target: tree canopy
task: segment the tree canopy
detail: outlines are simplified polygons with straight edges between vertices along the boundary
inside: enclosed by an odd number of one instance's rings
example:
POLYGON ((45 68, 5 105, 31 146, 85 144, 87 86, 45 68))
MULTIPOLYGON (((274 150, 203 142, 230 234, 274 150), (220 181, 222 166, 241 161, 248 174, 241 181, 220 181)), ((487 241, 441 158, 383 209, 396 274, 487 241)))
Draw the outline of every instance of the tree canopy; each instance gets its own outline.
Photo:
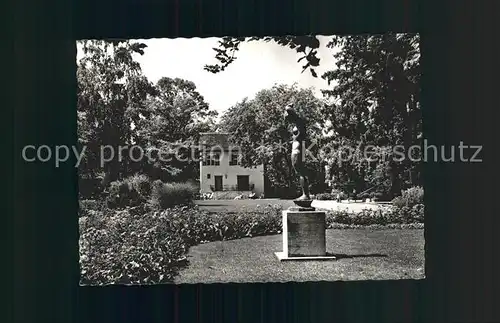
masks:
MULTIPOLYGON (((411 145, 420 145, 422 134, 420 103, 420 65, 419 36, 415 34, 386 33, 370 35, 332 36, 326 47, 332 49, 332 54, 336 60, 335 66, 326 67, 327 71, 321 77, 327 81, 323 94, 332 103, 320 105, 314 108, 328 127, 329 136, 319 138, 319 142, 330 154, 322 153, 323 162, 327 164, 331 181, 340 188, 359 191, 376 187, 380 193, 389 196, 397 195, 402 187, 421 184, 420 169, 422 163, 408 159, 397 160, 394 155, 394 148, 400 146, 407 154, 411 145), (348 146, 353 152, 347 161, 342 155, 348 146), (367 157, 365 152, 369 144, 378 148, 367 157)), ((206 66, 205 69, 214 73, 222 72, 228 65, 234 62, 241 43, 247 41, 263 40, 268 42, 272 41, 303 54, 299 61, 305 61, 304 70, 309 69, 314 77, 318 77, 315 69, 321 62, 316 50, 320 47, 319 40, 315 36, 287 37, 241 38, 224 37, 219 43, 219 47, 214 49, 219 64, 206 66)), ((268 130, 263 128, 274 129, 272 125, 259 122, 255 136, 268 130)), ((245 123, 259 117, 247 111, 245 123)))
POLYGON ((288 196, 293 195, 298 191, 298 183, 292 169, 290 156, 291 150, 290 144, 291 138, 289 126, 284 119, 284 109, 287 104, 293 104, 299 113, 307 122, 307 131, 311 142, 305 144, 310 148, 311 156, 306 157, 307 167, 316 171, 310 173, 313 177, 312 186, 325 183, 320 173, 316 175, 320 162, 313 159, 317 157, 318 151, 318 146, 313 144, 320 138, 323 127, 323 121, 319 112, 323 102, 315 97, 311 89, 301 89, 296 86, 276 85, 270 89, 264 89, 257 93, 254 99, 245 99, 235 105, 223 114, 221 121, 222 130, 232 133, 231 140, 241 148, 242 156, 241 161, 242 165, 252 167, 260 164, 264 164, 267 183, 266 192, 271 195, 275 194, 288 196))
MULTIPOLYGON (((188 162, 179 162, 177 158, 163 158, 164 160, 144 158, 137 162, 133 161, 128 150, 124 150, 121 157, 117 156, 120 147, 130 147, 137 144, 145 150, 152 149, 168 149, 168 144, 183 142, 188 149, 193 142, 197 142, 199 132, 212 129, 216 112, 211 110, 193 82, 181 79, 162 78, 155 84, 151 83, 142 73, 140 65, 136 59, 136 55, 143 55, 147 48, 146 44, 125 40, 102 40, 98 41, 82 41, 78 43, 83 50, 83 56, 78 62, 77 76, 78 82, 78 133, 79 143, 86 146, 84 158, 78 170, 83 177, 94 177, 103 172, 108 182, 138 172, 171 180, 184 180, 196 174, 197 163, 192 160, 188 162), (115 157, 101 168, 100 161, 101 146, 112 146, 115 151, 115 157)), ((185 148, 180 154, 187 153, 185 148)))
POLYGON ((153 167, 158 175, 153 177, 160 177, 166 181, 179 179, 186 180, 197 177, 199 164, 192 154, 196 148, 201 132, 212 130, 215 124, 216 111, 210 110, 202 95, 197 91, 194 83, 183 79, 163 77, 156 83, 157 95, 149 98, 142 107, 135 111, 135 136, 137 144, 149 150, 171 152, 157 159, 153 163, 145 164, 147 168, 153 167))
MULTIPOLYGON (((139 65, 134 59, 133 54, 143 54, 146 45, 142 43, 136 43, 128 41, 98 41, 91 40, 79 42, 83 49, 83 57, 78 61, 77 77, 78 136, 81 144, 87 147, 84 161, 80 166, 81 173, 93 175, 101 170, 100 163, 100 147, 107 145, 114 147, 129 145, 131 137, 130 120, 127 112, 142 104, 148 95, 154 94, 155 90, 152 84, 143 76, 139 65)), ((119 163, 115 157, 110 163, 106 164, 104 169, 111 179, 116 179, 125 169, 127 162, 119 163)))
POLYGON ((336 87, 322 91, 328 97, 334 98, 336 103, 327 106, 323 112, 326 119, 330 121, 333 138, 345 145, 353 146, 364 152, 368 145, 379 147, 378 151, 367 158, 364 153, 348 162, 339 163, 335 158, 329 162, 339 178, 354 182, 358 189, 364 189, 370 186, 386 184, 386 194, 397 195, 402 187, 420 184, 419 172, 420 163, 414 162, 409 158, 398 161, 394 154, 394 149, 399 146, 407 153, 412 145, 419 145, 421 138, 420 84, 419 49, 419 36, 411 34, 399 34, 389 33, 381 35, 363 35, 335 37, 326 45, 330 48, 341 47, 335 55, 336 67, 321 76, 330 83, 336 81, 336 87))
MULTIPOLYGON (((310 160, 307 167, 316 170, 310 174, 320 173, 311 183, 320 190, 323 166, 327 166, 327 180, 345 191, 355 188, 358 192, 375 187, 380 193, 390 197, 398 194, 402 188, 421 184, 421 163, 407 158, 410 146, 422 144, 422 128, 420 101, 419 35, 387 33, 374 35, 332 36, 326 45, 335 59, 335 66, 321 66, 325 73, 318 75, 316 69, 322 62, 318 54, 321 43, 316 36, 253 37, 241 38, 224 36, 214 50, 218 63, 204 67, 207 72, 220 73, 236 60, 242 43, 256 41, 273 42, 302 54, 298 63, 314 77, 322 77, 325 81, 322 98, 316 97, 311 89, 302 89, 297 86, 277 85, 269 89, 262 89, 254 98, 241 100, 222 115, 220 129, 233 133, 232 138, 242 149, 242 163, 246 166, 265 165, 268 187, 276 188, 275 194, 293 194, 298 187, 291 172, 289 129, 283 118, 283 107, 292 102, 308 122, 310 160), (401 147, 406 154, 406 158, 396 159, 394 147, 401 147), (364 153, 369 145, 377 148, 368 156, 364 153), (350 159, 345 160, 345 146, 351 149, 350 159)), ((84 56, 78 61, 78 129, 79 143, 87 147, 79 170, 82 176, 94 177, 104 172, 110 181, 138 172, 167 180, 185 180, 197 177, 198 163, 189 159, 190 147, 197 143, 200 132, 215 130, 216 112, 211 109, 192 81, 176 78, 162 78, 154 85, 143 74, 136 58, 147 50, 146 44, 125 40, 79 41, 84 56), (128 153, 101 166, 99 161, 100 147, 107 145, 114 147, 139 145, 147 150, 184 147, 176 152, 181 159, 187 157, 188 162, 179 162, 173 157, 167 161, 142 159, 139 163, 132 161, 128 153)))
POLYGON ((303 71, 308 70, 314 77, 318 77, 314 67, 319 66, 320 60, 317 55, 317 50, 320 46, 320 42, 316 36, 309 35, 301 36, 294 36, 291 35, 287 36, 246 37, 223 37, 218 43, 218 47, 213 49, 216 53, 215 57, 220 63, 205 66, 205 70, 213 73, 217 73, 223 71, 232 63, 237 59, 236 55, 239 50, 241 43, 246 42, 257 41, 274 42, 280 45, 294 50, 303 55, 299 58, 298 62, 304 61, 303 71))

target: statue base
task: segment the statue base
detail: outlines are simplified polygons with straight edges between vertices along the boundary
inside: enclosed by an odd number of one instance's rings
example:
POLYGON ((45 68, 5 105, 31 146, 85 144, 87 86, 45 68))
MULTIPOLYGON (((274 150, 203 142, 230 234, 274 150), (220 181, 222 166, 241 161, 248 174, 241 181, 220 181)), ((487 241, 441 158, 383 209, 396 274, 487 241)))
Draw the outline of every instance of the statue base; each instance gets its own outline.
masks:
POLYGON ((304 200, 296 199, 292 201, 294 202, 294 204, 300 208, 304 208, 309 209, 315 210, 313 209, 315 208, 311 207, 312 201, 311 199, 304 200))
POLYGON ((280 261, 291 260, 327 260, 336 259, 336 257, 327 255, 326 250, 326 231, 325 212, 318 211, 312 210, 295 210, 291 209, 283 211, 283 251, 274 253, 280 261))

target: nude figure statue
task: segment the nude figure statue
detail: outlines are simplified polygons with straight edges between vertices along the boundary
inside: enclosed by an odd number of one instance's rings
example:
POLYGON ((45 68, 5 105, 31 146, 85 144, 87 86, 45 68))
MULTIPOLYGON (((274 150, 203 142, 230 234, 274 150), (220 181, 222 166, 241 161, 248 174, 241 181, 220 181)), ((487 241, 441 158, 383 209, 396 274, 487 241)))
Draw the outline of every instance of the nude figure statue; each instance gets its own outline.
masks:
POLYGON ((306 131, 305 120, 299 116, 292 106, 288 105, 285 109, 285 120, 293 125, 292 134, 292 145, 291 160, 294 171, 299 175, 302 194, 296 201, 307 201, 311 200, 309 192, 309 181, 305 165, 303 149, 303 143, 306 139, 306 131))

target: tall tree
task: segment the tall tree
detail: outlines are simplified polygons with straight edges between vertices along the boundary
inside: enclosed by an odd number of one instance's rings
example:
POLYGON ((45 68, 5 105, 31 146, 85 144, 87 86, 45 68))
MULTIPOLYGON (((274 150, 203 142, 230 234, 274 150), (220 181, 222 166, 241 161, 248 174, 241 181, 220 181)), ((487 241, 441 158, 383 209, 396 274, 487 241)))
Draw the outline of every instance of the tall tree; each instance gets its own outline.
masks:
MULTIPOLYGON (((407 153, 411 145, 420 144, 421 132, 420 93, 419 36, 415 34, 402 34, 389 33, 380 35, 334 36, 327 45, 330 49, 336 47, 340 49, 337 53, 333 54, 337 61, 336 66, 321 76, 330 83, 335 82, 336 86, 323 92, 327 97, 335 99, 335 104, 326 105, 322 111, 323 118, 331 125, 331 135, 323 139, 323 144, 329 146, 331 153, 323 157, 329 161, 331 174, 335 176, 335 182, 341 182, 345 188, 355 188, 359 191, 368 187, 381 186, 389 196, 397 194, 402 186, 420 184, 420 163, 412 162, 408 157, 401 161, 394 161, 393 148, 397 145, 402 145, 407 153), (374 145, 379 148, 367 159, 364 153, 367 145, 374 145), (340 148, 351 147, 354 153, 346 160, 345 152, 340 148)), ((206 70, 215 73, 222 71, 236 59, 236 54, 242 42, 259 40, 272 41, 305 54, 298 61, 305 60, 304 70, 310 69, 313 76, 317 77, 314 67, 319 66, 320 61, 316 54, 320 43, 315 36, 289 37, 241 38, 223 38, 215 50, 219 64, 205 66, 206 70)))
POLYGON ((144 54, 145 44, 121 40, 90 40, 77 43, 83 48, 83 56, 78 62, 77 74, 78 96, 77 108, 78 112, 78 127, 80 143, 87 146, 85 158, 79 169, 82 175, 87 174, 92 175, 104 169, 108 181, 115 180, 126 172, 127 163, 114 158, 101 169, 100 165, 100 147, 106 145, 113 146, 116 155, 120 146, 130 145, 131 134, 130 127, 131 120, 127 115, 127 110, 142 104, 148 95, 154 93, 154 88, 141 73, 140 64, 134 59, 133 54, 144 54))
POLYGON ((135 126, 134 131, 134 140, 143 147, 157 151, 162 151, 162 158, 157 157, 152 160, 152 165, 146 159, 142 166, 148 168, 152 176, 168 181, 175 180, 184 180, 197 177, 199 164, 194 157, 199 138, 200 132, 208 131, 213 129, 217 112, 209 109, 209 105, 205 101, 202 95, 197 91, 194 83, 183 79, 162 77, 156 84, 157 95, 149 98, 145 104, 133 110, 131 114, 135 126))
MULTIPOLYGON (((313 159, 318 157, 318 146, 313 144, 320 137, 322 129, 322 119, 319 113, 322 102, 316 97, 310 89, 301 89, 296 86, 277 85, 269 89, 262 90, 251 100, 245 99, 231 108, 222 116, 221 122, 222 130, 232 133, 231 140, 240 147, 242 154, 241 162, 243 166, 252 167, 261 164, 265 166, 266 183, 266 195, 294 196, 299 190, 297 177, 293 172, 290 156, 291 152, 290 141, 290 127, 284 120, 284 109, 290 102, 307 121, 307 131, 311 142, 304 144, 309 148, 311 155, 306 156, 307 166, 316 172, 309 172, 313 175, 320 169, 320 161, 313 159)), ((314 176, 311 181, 312 187, 324 184, 324 179, 319 176, 314 176)))
POLYGON ((420 97, 419 35, 387 33, 382 35, 359 35, 333 38, 327 46, 331 48, 338 47, 342 49, 334 55, 336 59, 336 68, 322 75, 329 83, 334 81, 338 84, 332 89, 323 91, 325 95, 336 99, 336 104, 328 106, 324 111, 325 117, 330 120, 337 139, 359 148, 360 153, 368 144, 380 147, 377 154, 370 156, 371 160, 377 158, 380 162, 372 162, 363 157, 353 159, 341 167, 337 167, 337 174, 349 173, 358 186, 372 186, 390 182, 387 188, 389 196, 397 195, 404 185, 418 184, 419 163, 413 162, 408 158, 398 161, 394 153, 394 148, 400 145, 407 153, 412 145, 418 144, 421 133, 421 117, 419 101, 420 97))

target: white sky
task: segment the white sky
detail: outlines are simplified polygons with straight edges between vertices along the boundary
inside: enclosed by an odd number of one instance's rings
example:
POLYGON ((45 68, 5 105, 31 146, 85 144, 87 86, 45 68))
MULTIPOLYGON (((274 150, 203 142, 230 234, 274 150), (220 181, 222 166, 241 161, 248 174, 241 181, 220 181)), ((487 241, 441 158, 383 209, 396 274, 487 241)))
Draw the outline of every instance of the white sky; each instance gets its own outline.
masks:
MULTIPOLYGON (((181 78, 195 82, 198 91, 205 99, 212 109, 216 110, 220 113, 246 97, 252 98, 258 91, 271 87, 275 84, 296 84, 301 87, 314 87, 317 95, 321 95, 319 90, 328 87, 327 82, 319 77, 314 79, 308 70, 301 74, 303 62, 297 63, 300 54, 288 48, 283 47, 272 42, 255 41, 241 44, 235 61, 225 70, 216 74, 203 70, 204 65, 216 63, 215 52, 212 48, 217 47, 218 38, 177 38, 173 39, 155 39, 139 40, 147 45, 144 56, 137 55, 137 60, 141 65, 144 75, 151 81, 155 83, 162 77, 181 78)), ((333 50, 325 47, 330 37, 326 36, 318 36, 320 43, 318 54, 320 60, 320 67, 316 69, 319 76, 325 71, 334 67, 333 50)), ((81 49, 78 48, 77 58, 82 56, 81 49)))

